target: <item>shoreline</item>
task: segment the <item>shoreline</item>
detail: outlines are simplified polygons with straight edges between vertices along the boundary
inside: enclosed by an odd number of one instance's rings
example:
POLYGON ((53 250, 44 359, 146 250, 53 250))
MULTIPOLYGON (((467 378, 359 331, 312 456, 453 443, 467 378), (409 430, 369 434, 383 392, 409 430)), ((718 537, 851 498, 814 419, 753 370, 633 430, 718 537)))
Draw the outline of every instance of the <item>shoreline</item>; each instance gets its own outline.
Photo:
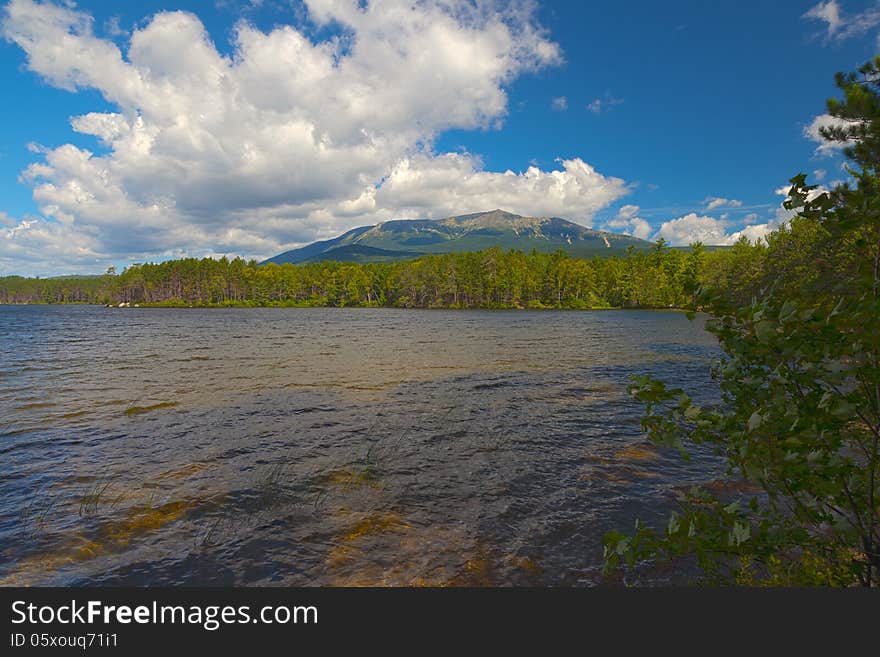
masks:
POLYGON ((635 306, 593 306, 589 307, 519 306, 430 306, 352 305, 339 306, 335 305, 293 304, 282 303, 268 304, 247 303, 221 304, 151 303, 139 303, 135 305, 123 306, 112 304, 78 302, 62 303, 26 303, 0 303, 0 307, 7 306, 13 307, 34 306, 42 307, 57 306, 86 306, 116 310, 161 309, 178 309, 182 310, 203 309, 336 309, 340 310, 355 309, 390 310, 465 311, 525 311, 548 312, 558 311, 579 312, 602 311, 645 311, 690 313, 706 311, 679 307, 635 306))

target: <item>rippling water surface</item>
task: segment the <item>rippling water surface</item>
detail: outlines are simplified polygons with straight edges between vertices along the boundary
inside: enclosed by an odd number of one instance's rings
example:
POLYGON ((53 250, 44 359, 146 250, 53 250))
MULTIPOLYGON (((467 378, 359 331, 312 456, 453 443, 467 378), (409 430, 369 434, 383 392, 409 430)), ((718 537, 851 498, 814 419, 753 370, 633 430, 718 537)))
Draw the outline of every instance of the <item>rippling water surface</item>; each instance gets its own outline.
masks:
POLYGON ((628 311, 564 312, 401 311, 385 309, 110 309, 81 306, 0 306, 0 585, 134 584, 345 585, 367 584, 590 585, 600 580, 603 532, 664 516, 677 488, 718 478, 721 464, 705 454, 684 465, 676 455, 650 448, 639 435, 640 408, 624 392, 630 374, 655 373, 701 397, 713 396, 707 365, 718 352, 714 338, 681 313, 628 311))

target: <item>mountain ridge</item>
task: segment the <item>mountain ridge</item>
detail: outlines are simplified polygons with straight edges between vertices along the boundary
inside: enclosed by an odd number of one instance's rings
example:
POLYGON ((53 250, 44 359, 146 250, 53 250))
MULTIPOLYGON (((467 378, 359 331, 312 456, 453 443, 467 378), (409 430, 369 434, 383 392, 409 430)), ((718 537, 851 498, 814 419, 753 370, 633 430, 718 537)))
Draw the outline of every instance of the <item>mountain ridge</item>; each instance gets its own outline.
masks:
POLYGON ((491 211, 452 216, 437 220, 423 219, 403 219, 381 222, 375 225, 357 227, 329 240, 323 240, 279 254, 260 263, 297 264, 334 260, 356 262, 374 262, 404 260, 434 254, 484 250, 495 246, 529 252, 533 249, 544 252, 563 250, 576 257, 623 254, 631 246, 637 249, 650 248, 651 242, 626 235, 591 229, 559 217, 527 217, 496 208, 491 211))

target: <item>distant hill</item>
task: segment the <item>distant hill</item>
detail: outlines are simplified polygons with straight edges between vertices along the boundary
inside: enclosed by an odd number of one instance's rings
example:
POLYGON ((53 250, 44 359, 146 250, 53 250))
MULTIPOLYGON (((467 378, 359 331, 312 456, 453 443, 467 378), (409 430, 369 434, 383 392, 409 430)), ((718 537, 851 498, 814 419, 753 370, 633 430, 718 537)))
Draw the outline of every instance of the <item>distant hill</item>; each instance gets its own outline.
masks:
POLYGON ((558 217, 544 218, 525 217, 501 210, 456 216, 438 220, 397 220, 384 222, 377 225, 355 228, 333 239, 317 242, 301 248, 288 251, 269 259, 264 263, 304 263, 334 260, 357 262, 378 262, 410 259, 429 254, 477 251, 497 246, 506 249, 517 249, 527 253, 534 249, 540 252, 552 252, 560 249, 576 257, 624 254, 630 246, 640 249, 650 248, 650 242, 629 236, 590 229, 558 217))
POLYGON ((425 254, 421 252, 413 251, 388 250, 356 243, 334 247, 328 251, 323 251, 297 262, 305 263, 329 261, 340 261, 361 263, 394 261, 417 258, 425 254))

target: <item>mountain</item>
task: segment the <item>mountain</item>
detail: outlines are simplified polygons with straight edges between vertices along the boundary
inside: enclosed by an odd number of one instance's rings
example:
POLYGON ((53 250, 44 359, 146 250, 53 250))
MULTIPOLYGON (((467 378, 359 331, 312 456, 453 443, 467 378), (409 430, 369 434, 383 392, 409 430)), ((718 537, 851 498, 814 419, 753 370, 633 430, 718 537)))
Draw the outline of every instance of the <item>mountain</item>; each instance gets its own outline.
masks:
POLYGON ((625 235, 593 230, 558 217, 544 218, 525 217, 501 210, 485 212, 456 216, 438 220, 395 220, 353 229, 333 239, 316 242, 307 246, 285 252, 265 261, 265 263, 306 263, 332 260, 360 262, 375 262, 411 259, 427 254, 476 251, 498 246, 507 249, 518 249, 527 253, 535 249, 542 252, 551 252, 561 249, 576 257, 624 254, 630 245, 640 250, 650 247, 650 242, 625 235))

